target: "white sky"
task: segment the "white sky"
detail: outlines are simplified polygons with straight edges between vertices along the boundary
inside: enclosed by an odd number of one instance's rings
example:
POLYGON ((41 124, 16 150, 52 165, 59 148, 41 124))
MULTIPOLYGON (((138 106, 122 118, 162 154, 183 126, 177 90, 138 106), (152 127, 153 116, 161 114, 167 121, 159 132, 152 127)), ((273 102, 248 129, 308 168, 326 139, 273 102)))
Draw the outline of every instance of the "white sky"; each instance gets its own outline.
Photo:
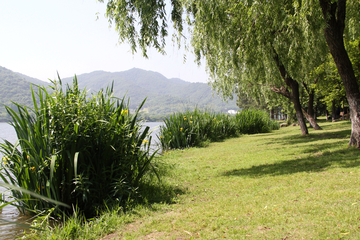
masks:
POLYGON ((99 3, 95 0, 0 0, 0 66, 42 80, 53 79, 57 78, 57 70, 62 78, 69 77, 98 70, 113 72, 124 71, 134 67, 159 72, 169 79, 174 77, 193 82, 206 82, 208 78, 203 63, 199 68, 195 62, 192 53, 187 53, 187 62, 183 63, 183 51, 178 50, 171 41, 167 41, 167 55, 163 56, 154 50, 149 51, 149 59, 143 58, 140 53, 132 55, 129 44, 118 45, 118 36, 114 29, 109 27, 108 21, 105 17, 106 3, 99 3), (98 12, 99 20, 95 19, 98 12))

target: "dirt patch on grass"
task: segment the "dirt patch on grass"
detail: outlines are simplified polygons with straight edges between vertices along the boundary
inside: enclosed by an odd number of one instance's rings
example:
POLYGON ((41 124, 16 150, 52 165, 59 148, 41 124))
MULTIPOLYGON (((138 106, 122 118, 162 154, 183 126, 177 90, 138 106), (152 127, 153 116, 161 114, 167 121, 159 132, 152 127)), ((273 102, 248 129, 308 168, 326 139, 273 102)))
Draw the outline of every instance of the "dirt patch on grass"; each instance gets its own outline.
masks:
POLYGON ((111 234, 109 234, 99 240, 121 239, 125 233, 130 233, 138 231, 142 223, 142 221, 136 221, 136 222, 125 225, 123 229, 121 230, 119 230, 111 234))
POLYGON ((320 157, 323 156, 323 152, 318 152, 314 153, 315 158, 316 157, 320 157))
MULTIPOLYGON (((122 229, 115 232, 107 235, 100 239, 100 240, 121 239, 127 234, 131 234, 137 232, 141 228, 143 224, 143 220, 139 220, 132 223, 125 225, 122 229)), ((180 236, 178 237, 174 238, 178 240, 187 239, 186 234, 176 231, 170 233, 154 231, 154 232, 148 234, 139 238, 144 240, 161 239, 171 236, 172 238, 175 236, 180 236)), ((170 211, 163 214, 166 218, 170 218, 174 216, 175 217, 181 214, 181 213, 173 211, 170 211)))

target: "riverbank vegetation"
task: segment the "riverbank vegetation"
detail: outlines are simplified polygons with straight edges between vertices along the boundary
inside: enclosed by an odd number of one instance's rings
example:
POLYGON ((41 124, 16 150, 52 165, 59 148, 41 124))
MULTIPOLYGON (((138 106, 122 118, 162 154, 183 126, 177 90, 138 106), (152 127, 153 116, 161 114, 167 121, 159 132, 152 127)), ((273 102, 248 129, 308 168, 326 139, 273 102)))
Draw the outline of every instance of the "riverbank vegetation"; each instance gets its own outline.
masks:
MULTIPOLYGON (((149 128, 143 125, 144 121, 138 116, 145 99, 134 113, 130 113, 129 104, 125 99, 112 98, 113 86, 90 96, 85 90, 80 90, 75 76, 72 86, 63 87, 60 79, 52 83, 51 95, 45 87, 40 88, 37 94, 32 90, 33 109, 14 103, 18 109, 6 107, 17 135, 18 140, 15 144, 5 140, 0 146, 0 150, 4 156, 2 160, 0 176, 5 184, 10 184, 8 188, 15 200, 16 205, 23 214, 31 213, 41 218, 57 220, 77 213, 87 219, 98 216, 98 213, 109 207, 115 206, 125 211, 134 206, 148 201, 156 196, 154 186, 148 185, 154 177, 159 181, 161 176, 161 164, 153 160, 158 150, 151 148, 151 139, 149 128), (42 199, 36 199, 27 191, 31 191, 54 201, 53 202, 42 199), (10 188, 16 185, 22 189, 10 188), (55 204, 60 201, 63 205, 55 204)), ((254 111, 246 111, 239 113, 236 117, 228 115, 195 110, 182 113, 176 113, 169 117, 161 128, 159 138, 163 152, 165 150, 201 146, 206 142, 218 141, 244 133, 250 133, 243 126, 247 124, 258 132, 270 132, 270 125, 278 129, 280 124, 271 122, 266 112, 254 111)))
POLYGON ((172 115, 164 120, 164 125, 160 127, 159 139, 163 150, 173 149, 177 149, 200 146, 207 142, 220 141, 230 137, 234 137, 243 134, 266 133, 280 128, 279 123, 276 121, 269 119, 269 115, 264 111, 256 110, 244 110, 234 116, 227 114, 204 111, 196 109, 193 111, 180 112, 172 114, 172 115))
POLYGON ((162 182, 154 181, 150 185, 159 187, 158 196, 145 204, 138 205, 125 213, 122 209, 110 209, 97 218, 83 222, 80 215, 53 229, 33 235, 29 238, 48 239, 205 239, 217 238, 240 239, 246 238, 277 239, 293 238, 298 239, 340 239, 344 238, 355 239, 359 234, 358 214, 360 205, 360 193, 358 188, 360 157, 356 148, 348 148, 348 138, 350 134, 351 125, 349 121, 329 122, 321 121, 323 131, 310 130, 310 136, 299 136, 297 127, 287 127, 271 133, 248 135, 243 135, 220 142, 210 143, 207 147, 168 151, 162 156, 157 157, 155 161, 162 162, 162 182))
POLYGON ((50 201, 34 199, 28 192, 17 189, 11 189, 20 210, 39 215, 32 225, 46 231, 35 231, 25 236, 31 239, 74 239, 125 238, 129 239, 154 238, 166 239, 185 238, 241 238, 245 237, 276 238, 335 238, 358 235, 358 223, 356 214, 360 197, 358 189, 353 187, 358 182, 360 157, 356 148, 347 149, 346 140, 350 134, 350 122, 322 122, 323 131, 312 131, 308 136, 299 136, 297 127, 279 128, 279 122, 269 121, 269 115, 260 111, 247 110, 233 116, 195 110, 171 115, 160 129, 158 137, 164 154, 158 155, 150 149, 151 139, 149 130, 138 116, 141 106, 131 115, 123 98, 113 102, 110 88, 90 97, 78 88, 76 78, 72 85, 63 90, 60 82, 54 82, 52 95, 42 88, 37 95, 41 103, 37 105, 34 92, 34 109, 30 110, 20 105, 17 112, 8 107, 19 141, 14 144, 6 142, 0 146, 3 154, 1 178, 4 182, 16 185, 73 207, 66 208, 50 201))
POLYGON ((133 114, 129 114, 128 103, 123 99, 112 99, 112 87, 91 96, 87 95, 85 90, 79 90, 76 77, 72 86, 67 85, 66 90, 62 88, 61 80, 53 83, 53 93, 49 94, 44 87, 40 89, 37 95, 32 91, 34 108, 29 109, 21 105, 17 105, 17 111, 7 106, 8 113, 13 117, 11 124, 15 129, 19 141, 14 144, 7 141, 0 145, 0 150, 4 155, 1 165, 0 176, 5 183, 21 187, 73 207, 68 209, 47 201, 41 201, 22 191, 10 189, 14 198, 18 201, 18 207, 21 212, 50 216, 56 219, 66 214, 72 214, 76 209, 88 217, 96 216, 98 211, 108 205, 116 204, 125 207, 136 201, 140 195, 139 189, 143 182, 143 178, 147 172, 155 169, 150 165, 156 152, 150 153, 151 138, 149 134, 149 127, 143 127, 142 122, 138 115, 141 105, 133 114), (38 97, 40 104, 36 103, 38 97))

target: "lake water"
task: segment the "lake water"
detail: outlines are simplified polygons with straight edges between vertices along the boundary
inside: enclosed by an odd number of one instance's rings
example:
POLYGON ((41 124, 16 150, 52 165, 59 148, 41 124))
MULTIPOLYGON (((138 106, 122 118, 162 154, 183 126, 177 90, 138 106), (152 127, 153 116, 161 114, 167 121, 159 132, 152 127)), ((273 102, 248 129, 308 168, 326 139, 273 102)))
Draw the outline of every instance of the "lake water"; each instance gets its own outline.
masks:
MULTIPOLYGON (((24 230, 24 228, 14 224, 7 223, 3 221, 0 221, 0 239, 14 239, 14 236, 18 236, 22 234, 24 230)), ((8 221, 15 222, 23 224, 26 224, 28 217, 21 215, 15 207, 11 206, 8 206, 0 210, 0 219, 4 219, 8 221)), ((16 143, 17 137, 15 131, 12 126, 7 123, 0 122, 0 142, 3 143, 3 139, 5 139, 12 143, 16 143)), ((5 189, 0 187, 0 192, 4 192, 5 189)), ((0 160, 4 156, 0 153, 0 160)), ((8 198, 5 199, 9 200, 8 198)))
MULTIPOLYGON (((29 217, 21 215, 16 208, 12 206, 6 206, 0 212, 0 240, 8 240, 13 239, 17 236, 21 236, 26 229, 26 228, 20 226, 15 224, 11 224, 3 221, 1 219, 22 224, 30 224, 30 220, 29 217)), ((12 126, 7 123, 0 122, 0 142, 3 143, 3 139, 5 139, 12 143, 16 143, 17 137, 15 131, 12 126)), ((150 127, 150 130, 154 130, 151 135, 152 137, 152 149, 157 149, 158 141, 157 135, 159 128, 159 126, 163 124, 162 122, 146 122, 145 125, 150 127)), ((4 192, 5 189, 0 187, 0 192, 4 192)), ((0 153, 0 160, 4 156, 0 153)))

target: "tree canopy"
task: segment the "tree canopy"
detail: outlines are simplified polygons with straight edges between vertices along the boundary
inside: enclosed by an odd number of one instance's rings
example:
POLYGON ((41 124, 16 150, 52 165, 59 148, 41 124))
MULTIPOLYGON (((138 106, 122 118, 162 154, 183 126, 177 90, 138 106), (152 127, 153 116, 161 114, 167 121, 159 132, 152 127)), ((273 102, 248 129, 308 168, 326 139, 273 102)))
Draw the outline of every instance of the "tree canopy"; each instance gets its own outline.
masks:
MULTIPOLYGON (((182 38, 184 29, 189 29, 190 35, 190 43, 199 63, 205 59, 207 69, 210 74, 212 86, 225 96, 231 96, 234 90, 247 92, 259 85, 265 86, 289 98, 293 102, 303 134, 307 134, 306 124, 301 123, 303 117, 299 97, 299 84, 311 84, 315 82, 311 73, 315 68, 320 66, 327 58, 329 51, 332 55, 346 90, 347 96, 354 99, 348 102, 354 113, 360 113, 360 107, 351 104, 359 97, 348 89, 350 85, 359 92, 358 87, 354 85, 354 79, 351 75, 351 63, 344 54, 339 52, 344 52, 341 48, 343 37, 354 41, 359 35, 359 19, 360 5, 359 1, 334 0, 273 0, 264 2, 253 0, 170 0, 170 18, 177 33, 178 40, 182 38), (345 68, 350 70, 350 75, 343 70, 345 68)), ((134 52, 139 47, 145 56, 148 48, 154 47, 163 53, 168 29, 166 12, 168 9, 164 0, 109 0, 107 6, 107 16, 119 33, 121 42, 127 40, 134 52)), ((360 119, 353 114, 353 122, 359 122, 358 126, 352 125, 352 129, 359 129, 357 134, 351 139, 352 144, 360 145, 360 119)))

